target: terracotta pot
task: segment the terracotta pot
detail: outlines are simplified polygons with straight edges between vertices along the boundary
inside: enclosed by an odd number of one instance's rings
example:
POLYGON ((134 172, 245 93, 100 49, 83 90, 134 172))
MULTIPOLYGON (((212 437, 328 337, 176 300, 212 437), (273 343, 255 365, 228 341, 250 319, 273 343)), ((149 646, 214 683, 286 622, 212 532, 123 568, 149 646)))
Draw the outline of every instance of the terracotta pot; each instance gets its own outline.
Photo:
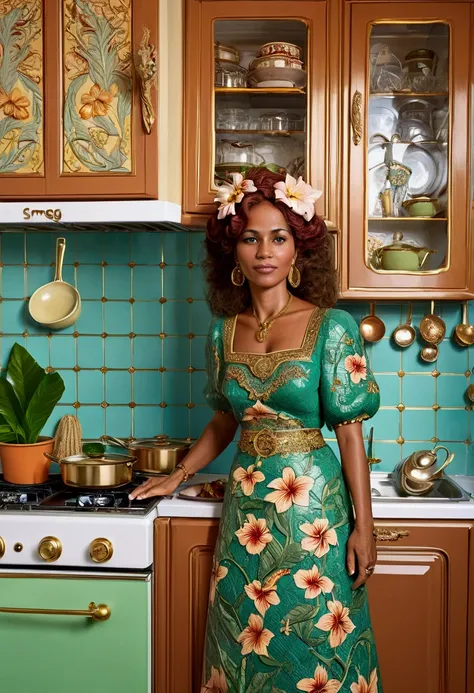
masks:
POLYGON ((38 442, 33 444, 17 444, 0 442, 0 458, 5 481, 16 484, 38 484, 47 481, 50 464, 50 460, 45 457, 44 453, 52 454, 54 446, 54 438, 48 437, 39 437, 38 442))

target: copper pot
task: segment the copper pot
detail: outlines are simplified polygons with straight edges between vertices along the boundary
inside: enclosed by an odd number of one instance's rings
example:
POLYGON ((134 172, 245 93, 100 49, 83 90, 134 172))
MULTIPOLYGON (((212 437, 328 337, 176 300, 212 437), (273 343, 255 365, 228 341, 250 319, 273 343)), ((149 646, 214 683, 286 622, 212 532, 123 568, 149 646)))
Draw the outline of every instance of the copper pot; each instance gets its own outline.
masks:
POLYGON ((177 463, 182 461, 187 454, 191 444, 190 440, 169 439, 166 435, 159 435, 151 439, 141 439, 133 441, 126 441, 110 436, 101 436, 101 442, 106 443, 124 448, 132 455, 137 458, 137 462, 134 470, 151 474, 168 474, 173 471, 177 463))
POLYGON ((132 455, 112 454, 105 454, 97 459, 84 454, 69 456, 61 459, 44 452, 45 456, 59 464, 62 481, 68 486, 86 489, 95 489, 114 488, 128 484, 132 479, 133 467, 137 460, 136 456, 132 455))

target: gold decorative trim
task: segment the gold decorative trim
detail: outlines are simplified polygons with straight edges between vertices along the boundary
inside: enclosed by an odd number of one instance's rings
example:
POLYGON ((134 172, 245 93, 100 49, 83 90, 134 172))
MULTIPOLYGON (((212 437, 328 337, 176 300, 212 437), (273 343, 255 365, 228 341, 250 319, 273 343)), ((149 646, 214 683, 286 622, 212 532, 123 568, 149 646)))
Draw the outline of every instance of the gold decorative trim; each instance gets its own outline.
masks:
POLYGON ((236 366, 231 366, 227 368, 225 378, 227 380, 236 380, 239 386, 247 391, 250 399, 264 401, 268 400, 274 392, 291 380, 303 378, 307 379, 307 372, 301 367, 295 365, 281 372, 268 386, 261 390, 258 390, 252 386, 246 373, 236 366))
POLYGON ((156 86, 157 68, 156 50, 155 45, 150 42, 150 31, 148 27, 144 27, 143 36, 138 49, 135 54, 135 69, 139 78, 142 116, 142 120, 144 128, 147 134, 151 133, 153 125, 155 121, 155 112, 152 100, 151 93, 152 87, 156 86))
POLYGON ((262 353, 255 353, 233 352, 234 338, 238 315, 225 319, 223 333, 224 359, 225 363, 241 363, 247 365, 254 376, 263 381, 270 377, 281 363, 291 361, 310 361, 316 342, 324 315, 326 310, 315 307, 309 319, 301 347, 294 349, 289 349, 270 352, 266 354, 262 353))
POLYGON ((363 127, 362 118, 362 94, 357 89, 353 95, 351 109, 351 114, 352 136, 354 145, 358 146, 362 138, 363 127))
POLYGON ((399 412, 403 412, 405 409, 406 408, 404 404, 403 403, 399 403, 396 407, 397 408, 399 412))
POLYGON ((265 428, 257 431, 253 430, 242 430, 238 445, 241 451, 252 456, 267 458, 275 454, 283 455, 287 454, 309 452, 312 450, 324 447, 326 443, 319 429, 279 430, 275 431, 265 428))
POLYGON ((364 414, 359 415, 350 420, 346 420, 335 424, 333 426, 334 429, 350 424, 361 422, 370 418, 368 414, 364 413, 364 414))
POLYGON ((380 391, 378 384, 373 380, 369 380, 367 384, 367 388, 366 389, 367 393, 372 394, 378 394, 380 391))

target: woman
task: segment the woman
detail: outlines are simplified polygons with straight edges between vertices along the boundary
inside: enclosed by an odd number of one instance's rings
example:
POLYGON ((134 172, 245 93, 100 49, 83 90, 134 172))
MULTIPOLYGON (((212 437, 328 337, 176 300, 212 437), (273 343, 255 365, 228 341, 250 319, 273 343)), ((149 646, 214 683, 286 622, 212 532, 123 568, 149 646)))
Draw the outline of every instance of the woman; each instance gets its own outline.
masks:
POLYGON ((365 454, 360 422, 373 416, 379 407, 379 390, 367 365, 357 325, 348 313, 333 309, 336 291, 326 226, 314 213, 314 202, 320 194, 303 182, 255 168, 218 189, 219 210, 208 222, 206 241, 210 307, 217 317, 211 324, 207 346, 207 400, 216 414, 181 465, 166 479, 150 479, 131 495, 141 497, 172 493, 181 482, 207 465, 231 443, 240 423, 240 439, 227 484, 211 580, 202 693, 287 693, 298 690, 313 693, 381 693, 381 686, 364 582, 371 576, 376 561, 368 465, 365 454), (319 432, 324 423, 335 430, 343 468, 319 432))

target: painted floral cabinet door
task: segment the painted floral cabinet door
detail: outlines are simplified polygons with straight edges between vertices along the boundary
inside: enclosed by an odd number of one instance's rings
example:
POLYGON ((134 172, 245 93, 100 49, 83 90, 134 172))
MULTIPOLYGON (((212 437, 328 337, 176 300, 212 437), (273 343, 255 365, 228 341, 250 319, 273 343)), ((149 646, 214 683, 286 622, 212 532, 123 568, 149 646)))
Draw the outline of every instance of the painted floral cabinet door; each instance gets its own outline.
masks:
POLYGON ((30 199, 36 197, 80 199, 144 198, 157 196, 157 123, 150 124, 150 112, 155 110, 156 90, 149 91, 151 109, 141 97, 145 90, 135 66, 142 40, 145 47, 144 62, 155 63, 158 3, 144 0, 64 0, 54 3, 43 0, 5 0, 0 3, 0 199, 30 199))

